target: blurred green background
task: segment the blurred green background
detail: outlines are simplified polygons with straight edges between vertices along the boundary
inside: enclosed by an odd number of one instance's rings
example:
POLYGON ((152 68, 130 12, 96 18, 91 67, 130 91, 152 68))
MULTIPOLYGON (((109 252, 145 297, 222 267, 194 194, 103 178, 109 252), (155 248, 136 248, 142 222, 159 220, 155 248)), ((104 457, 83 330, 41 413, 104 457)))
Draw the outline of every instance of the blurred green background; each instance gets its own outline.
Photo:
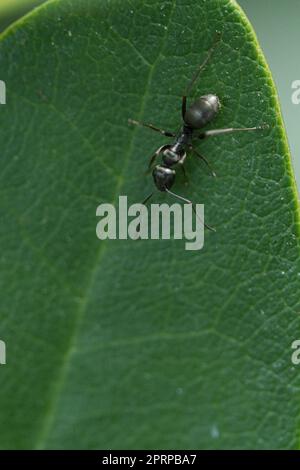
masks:
MULTIPOLYGON (((252 24, 255 30, 272 72, 278 91, 291 150, 299 193, 300 183, 300 139, 298 125, 300 114, 300 105, 292 104, 292 82, 300 79, 300 61, 298 57, 298 46, 300 38, 299 22, 300 14, 300 0, 287 0, 283 2, 279 0, 238 0, 252 24)), ((46 0, 0 0, 0 30, 4 29, 12 22, 29 11, 34 7, 44 2, 46 0)))
POLYGON ((45 0, 0 0, 0 31, 4 30, 6 27, 14 21, 28 12, 33 8, 45 2, 45 0))

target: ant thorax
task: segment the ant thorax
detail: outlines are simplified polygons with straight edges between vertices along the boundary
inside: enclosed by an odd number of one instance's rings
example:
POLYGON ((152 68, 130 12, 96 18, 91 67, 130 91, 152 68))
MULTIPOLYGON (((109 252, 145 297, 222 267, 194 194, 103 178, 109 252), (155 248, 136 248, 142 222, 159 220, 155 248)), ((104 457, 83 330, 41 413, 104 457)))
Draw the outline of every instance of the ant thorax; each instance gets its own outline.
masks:
POLYGON ((162 158, 163 164, 168 167, 170 167, 178 163, 182 158, 185 152, 184 148, 181 144, 177 143, 176 143, 163 151, 162 158))

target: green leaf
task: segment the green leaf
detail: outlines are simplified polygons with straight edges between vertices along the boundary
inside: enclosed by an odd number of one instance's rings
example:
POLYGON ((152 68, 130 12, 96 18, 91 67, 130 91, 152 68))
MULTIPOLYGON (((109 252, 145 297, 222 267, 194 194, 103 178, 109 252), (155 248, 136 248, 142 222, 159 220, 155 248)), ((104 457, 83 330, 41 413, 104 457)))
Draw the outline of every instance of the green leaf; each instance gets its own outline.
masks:
MULTIPOLYGON (((0 448, 86 448, 90 449, 139 448, 297 448, 299 443, 299 369, 291 362, 291 343, 299 337, 299 214, 290 158, 274 85, 251 27, 235 1, 223 0, 188 2, 184 0, 101 0, 59 0, 46 3, 2 35, 0 49, 1 79, 7 83, 7 105, 0 108, 1 162, 0 234, 1 246, 1 311, 0 338, 6 342, 8 364, 1 366, 0 413, 0 448), (216 31, 223 31, 221 43, 197 83, 196 95, 214 92, 221 98, 222 110, 210 127, 270 125, 268 130, 217 137, 199 143, 199 150, 207 157, 219 177, 213 179, 197 159, 189 156, 186 167, 191 182, 187 187, 179 177, 174 190, 198 203, 204 203, 206 219, 218 232, 206 232, 203 251, 185 251, 184 240, 121 240, 99 241, 96 237, 96 208, 102 201, 116 204, 119 195, 128 195, 129 204, 141 201, 153 188, 152 178, 144 175, 150 155, 167 139, 146 129, 128 127, 127 118, 147 120, 166 129, 176 129, 180 123, 181 93, 214 41, 216 31)), ((165 194, 156 194, 154 202, 172 202, 165 194)))

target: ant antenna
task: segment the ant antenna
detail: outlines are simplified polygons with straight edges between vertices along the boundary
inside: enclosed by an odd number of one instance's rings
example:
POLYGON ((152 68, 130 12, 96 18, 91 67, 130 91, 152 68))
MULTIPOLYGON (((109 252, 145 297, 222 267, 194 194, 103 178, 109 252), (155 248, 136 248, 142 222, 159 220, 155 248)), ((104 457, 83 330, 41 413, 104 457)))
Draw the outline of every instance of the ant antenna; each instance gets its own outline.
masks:
POLYGON ((153 195, 155 193, 152 192, 151 194, 147 196, 143 202, 140 204, 144 205, 148 202, 153 195))
POLYGON ((173 192, 166 188, 165 187, 165 191, 176 198, 185 202, 192 205, 192 209, 199 221, 203 224, 205 228, 209 229, 211 231, 216 232, 216 230, 205 223, 198 215, 192 202, 192 201, 189 200, 173 192))
MULTIPOLYGON (((143 205, 148 204, 146 203, 150 200, 154 193, 152 192, 153 193, 149 193, 151 194, 147 196, 141 204, 143 205)), ((138 226, 137 224, 136 232, 139 233, 140 233, 140 228, 141 222, 139 222, 138 226)))

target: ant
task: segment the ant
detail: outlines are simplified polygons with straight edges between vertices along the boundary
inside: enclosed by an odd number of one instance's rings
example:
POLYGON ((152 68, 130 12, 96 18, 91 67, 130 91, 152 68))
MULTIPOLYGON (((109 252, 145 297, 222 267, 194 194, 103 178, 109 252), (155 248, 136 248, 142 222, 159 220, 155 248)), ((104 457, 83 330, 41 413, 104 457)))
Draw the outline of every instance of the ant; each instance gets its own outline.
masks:
MULTIPOLYGON (((156 188, 160 191, 168 193, 174 197, 192 205, 194 212, 196 211, 191 201, 171 191, 171 189, 175 181, 176 171, 173 166, 180 165, 186 179, 184 164, 187 154, 187 150, 191 151, 208 166, 211 171, 212 176, 216 176, 205 157, 196 151, 193 145, 193 139, 204 139, 208 137, 237 132, 260 130, 267 126, 263 126, 244 128, 229 128, 208 130, 195 135, 195 131, 202 129, 217 116, 221 106, 219 98, 214 94, 209 94, 202 96, 194 101, 188 108, 187 105, 187 98, 200 74, 206 66, 221 39, 221 35, 218 34, 204 61, 199 67, 192 79, 189 83, 182 97, 182 113, 183 125, 179 133, 163 130, 151 124, 128 119, 129 124, 146 127, 158 132, 166 137, 171 137, 175 138, 174 144, 161 145, 150 159, 148 170, 150 170, 158 156, 162 153, 162 163, 154 167, 152 174, 156 188)), ((141 203, 145 205, 154 193, 153 192, 141 203)), ((212 227, 204 224, 206 228, 215 231, 212 227)))

